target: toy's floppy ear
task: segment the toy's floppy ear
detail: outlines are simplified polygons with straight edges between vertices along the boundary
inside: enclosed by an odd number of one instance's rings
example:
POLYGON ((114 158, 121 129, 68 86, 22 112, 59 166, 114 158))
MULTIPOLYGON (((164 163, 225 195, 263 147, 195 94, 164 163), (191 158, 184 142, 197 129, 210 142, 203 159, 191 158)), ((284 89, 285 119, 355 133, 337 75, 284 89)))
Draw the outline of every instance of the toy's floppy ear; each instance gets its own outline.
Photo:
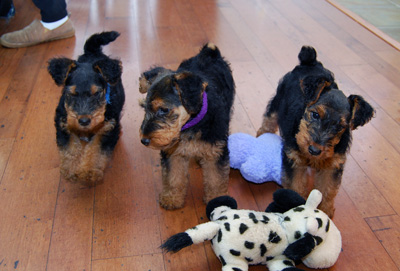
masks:
POLYGON ((48 71, 57 85, 60 86, 64 85, 67 78, 70 72, 71 73, 76 67, 76 62, 73 60, 66 58, 52 58, 48 63, 48 71))
POLYGON ((93 66, 94 70, 101 74, 101 75, 107 83, 111 85, 115 85, 118 81, 120 78, 122 74, 122 65, 121 61, 112 59, 103 59, 94 63, 93 66))
POLYGON ((237 203, 235 199, 229 196, 221 196, 216 198, 215 198, 210 201, 209 202, 206 207, 206 214, 209 220, 210 220, 210 216, 213 210, 221 206, 226 206, 232 209, 237 209, 237 203))
POLYGON ((139 79, 139 92, 143 94, 146 93, 147 93, 148 89, 152 83, 157 77, 160 73, 164 72, 168 69, 166 69, 162 67, 156 67, 142 73, 139 79))
POLYGON ((350 95, 348 98, 349 103, 351 108, 351 128, 353 130, 357 129, 360 126, 362 126, 371 120, 375 113, 375 111, 371 105, 364 100, 362 96, 356 95, 350 95))
POLYGON ((333 76, 325 77, 327 76, 311 76, 313 75, 305 77, 303 80, 300 81, 300 86, 301 88, 306 101, 307 106, 310 106, 316 103, 324 90, 332 84, 333 80, 333 76))
POLYGON ((207 87, 208 83, 203 81, 200 77, 189 72, 182 72, 174 75, 174 86, 177 90, 182 104, 186 110, 190 114, 196 114, 201 110, 203 98, 203 93, 207 87))
POLYGON ((313 189, 310 193, 308 197, 305 206, 311 209, 317 209, 318 205, 321 203, 322 199, 322 194, 319 190, 315 189, 313 189))
POLYGON ((273 199, 274 201, 269 205, 265 211, 266 212, 272 212, 283 213, 293 208, 298 206, 303 205, 306 203, 305 199, 301 197, 298 193, 292 190, 288 189, 280 189, 276 191, 275 191, 273 195, 273 199))

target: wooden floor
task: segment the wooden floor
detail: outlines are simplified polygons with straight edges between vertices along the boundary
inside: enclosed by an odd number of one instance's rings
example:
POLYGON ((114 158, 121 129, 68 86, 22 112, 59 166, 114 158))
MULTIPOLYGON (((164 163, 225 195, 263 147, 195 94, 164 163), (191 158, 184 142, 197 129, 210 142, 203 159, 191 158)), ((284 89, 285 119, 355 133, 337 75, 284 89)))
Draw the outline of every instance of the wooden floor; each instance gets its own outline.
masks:
MULTIPOLYGON (((138 130, 143 114, 137 103, 142 96, 138 90, 138 77, 141 71, 155 64, 176 68, 180 61, 197 53, 201 45, 207 41, 216 43, 232 65, 237 89, 231 132, 244 132, 254 135, 259 126, 267 102, 273 94, 280 78, 297 64, 297 55, 303 43, 316 47, 321 61, 334 72, 341 88, 348 94, 360 94, 376 108, 376 116, 371 123, 355 131, 352 149, 349 153, 341 188, 336 200, 335 223, 342 232, 343 250, 336 265, 328 270, 352 271, 357 270, 385 271, 400 270, 400 53, 325 1, 319 0, 135 0, 116 1, 106 0, 68 0, 68 9, 76 29, 76 37, 23 49, 0 49, 0 270, 87 270, 154 270, 220 270, 221 265, 213 253, 209 244, 193 246, 173 255, 164 255, 159 248, 161 242, 171 235, 206 221, 202 192, 201 172, 195 164, 190 169, 191 182, 185 208, 174 211, 167 211, 159 207, 157 200, 161 188, 159 154, 140 145, 138 130), (81 53, 85 39, 93 33, 105 30, 118 30, 122 36, 104 49, 106 53, 121 59, 124 67, 123 80, 127 96, 122 122, 123 132, 103 184, 87 189, 67 183, 60 177, 53 119, 60 92, 47 72, 47 60, 56 56, 75 58, 81 53)), ((271 200, 271 195, 279 187, 273 183, 256 185, 246 182, 236 170, 230 173, 229 191, 238 201, 239 207, 263 210, 271 200)), ((16 30, 30 23, 38 14, 31 1, 15 0, 17 16, 8 23, 0 21, 0 34, 16 30)), ((261 265, 249 270, 266 270, 261 265)))

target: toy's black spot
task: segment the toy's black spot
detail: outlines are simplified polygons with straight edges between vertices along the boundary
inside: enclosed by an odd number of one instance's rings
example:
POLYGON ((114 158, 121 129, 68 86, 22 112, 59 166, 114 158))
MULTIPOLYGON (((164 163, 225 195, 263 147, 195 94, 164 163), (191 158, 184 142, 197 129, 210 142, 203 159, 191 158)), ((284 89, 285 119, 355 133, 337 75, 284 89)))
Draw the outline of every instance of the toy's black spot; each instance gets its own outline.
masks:
POLYGON ((249 213, 249 218, 252 219, 255 224, 259 223, 258 222, 258 219, 257 221, 256 217, 254 213, 249 213))
POLYGON ((235 214, 233 219, 239 219, 241 217, 239 215, 235 214))
POLYGON ((300 231, 296 231, 294 237, 295 239, 299 239, 301 236, 301 232, 300 231))
POLYGON ((197 230, 198 229, 196 225, 195 227, 192 228, 192 230, 197 230))
POLYGON ((262 223, 267 224, 269 221, 270 220, 267 216, 263 215, 263 220, 261 220, 262 223))
POLYGON ((242 223, 241 222, 239 229, 240 234, 243 234, 248 228, 248 226, 242 223))
POLYGON ((291 221, 290 217, 286 216, 284 219, 284 221, 291 221))
POLYGON ((265 245, 263 244, 261 244, 260 247, 260 253, 261 257, 263 257, 267 251, 267 249, 265 245))
POLYGON ((218 243, 221 242, 222 238, 222 233, 221 228, 218 233, 218 238, 217 239, 218 243))
POLYGON ((295 212, 300 212, 304 211, 304 207, 297 207, 292 210, 295 212))
POLYGON ((230 224, 227 222, 225 223, 224 224, 226 231, 230 231, 230 224))
POLYGON ((318 228, 321 228, 323 224, 323 222, 321 218, 316 218, 316 219, 318 223, 318 228))
POLYGON ((293 268, 294 264, 290 261, 288 260, 284 260, 283 263, 287 266, 292 266, 293 268))
POLYGON ((254 247, 254 243, 253 242, 245 241, 244 246, 248 249, 253 249, 254 247))
POLYGON ((252 262, 254 260, 251 258, 245 257, 246 261, 248 262, 252 262))
POLYGON ((270 261, 274 259, 274 257, 272 256, 268 256, 266 259, 266 261, 270 261))
POLYGON ((230 252, 233 256, 240 256, 241 255, 240 251, 238 251, 231 249, 230 252))
POLYGON ((318 246, 321 242, 322 244, 322 240, 323 241, 321 237, 317 236, 314 236, 314 237, 316 241, 318 246))
POLYGON ((326 226, 325 231, 328 232, 330 227, 330 221, 329 218, 326 226))
POLYGON ((269 235, 269 239, 267 240, 271 243, 275 243, 276 244, 280 242, 281 240, 280 236, 275 232, 271 231, 269 235))
POLYGON ((232 270, 235 271, 244 271, 242 269, 234 267, 232 270))
POLYGON ((226 261, 224 259, 220 254, 219 257, 219 258, 223 267, 224 266, 226 265, 226 261))
POLYGON ((315 213, 319 213, 319 210, 315 209, 314 211, 315 213))
POLYGON ((216 220, 227 220, 227 216, 221 216, 223 217, 220 217, 216 220))

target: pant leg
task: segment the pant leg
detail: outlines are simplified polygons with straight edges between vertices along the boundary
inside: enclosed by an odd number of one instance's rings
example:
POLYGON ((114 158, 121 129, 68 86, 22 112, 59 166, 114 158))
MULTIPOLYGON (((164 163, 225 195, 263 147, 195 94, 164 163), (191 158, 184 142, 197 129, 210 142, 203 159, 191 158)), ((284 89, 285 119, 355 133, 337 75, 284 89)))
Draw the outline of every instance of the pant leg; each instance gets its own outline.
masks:
POLYGON ((34 4, 40 9, 41 13, 41 17, 43 22, 49 23, 57 21, 67 16, 68 15, 67 11, 66 2, 65 0, 33 0, 34 4))

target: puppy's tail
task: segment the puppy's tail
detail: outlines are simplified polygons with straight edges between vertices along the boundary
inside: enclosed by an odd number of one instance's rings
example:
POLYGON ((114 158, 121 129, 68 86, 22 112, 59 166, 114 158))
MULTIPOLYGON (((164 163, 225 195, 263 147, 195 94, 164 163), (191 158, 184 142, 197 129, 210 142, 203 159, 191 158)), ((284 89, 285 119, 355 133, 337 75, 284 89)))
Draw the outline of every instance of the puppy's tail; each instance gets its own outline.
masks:
POLYGON ((211 222, 204 223, 196 226, 196 227, 189 229, 184 232, 179 233, 172 236, 161 245, 162 249, 168 252, 177 252, 184 248, 189 246, 193 244, 197 244, 214 238, 218 232, 220 228, 219 224, 215 222, 211 221, 211 222))
POLYGON ((210 42, 206 44, 205 44, 200 51, 200 55, 203 57, 209 57, 213 59, 216 59, 221 58, 221 54, 219 48, 214 44, 210 42))
POLYGON ((109 32, 104 32, 92 35, 90 38, 88 38, 84 46, 84 53, 87 54, 101 54, 102 52, 102 46, 107 44, 115 40, 121 34, 115 31, 111 31, 109 32))
POLYGON ((313 47, 309 46, 303 46, 298 56, 298 58, 300 62, 301 65, 313 66, 314 65, 317 63, 317 55, 316 51, 313 47))

